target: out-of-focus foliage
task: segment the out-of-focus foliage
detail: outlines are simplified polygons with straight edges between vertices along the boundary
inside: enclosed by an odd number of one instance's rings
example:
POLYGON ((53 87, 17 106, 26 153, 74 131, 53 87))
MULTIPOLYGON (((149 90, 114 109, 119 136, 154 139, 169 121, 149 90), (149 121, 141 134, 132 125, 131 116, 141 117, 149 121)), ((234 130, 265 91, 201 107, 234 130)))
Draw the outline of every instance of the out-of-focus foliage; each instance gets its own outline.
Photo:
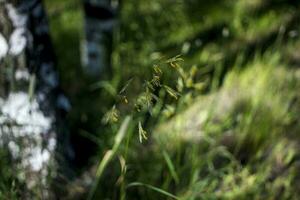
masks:
MULTIPOLYGON (((121 119, 112 126, 100 126, 102 113, 107 111, 118 102, 122 102, 113 118, 130 114, 134 117, 124 142, 116 153, 120 158, 121 170, 117 160, 111 160, 110 166, 103 174, 94 195, 116 199, 158 199, 173 198, 166 194, 174 195, 181 199, 296 199, 299 194, 298 160, 299 104, 299 97, 297 91, 299 87, 299 57, 296 52, 299 48, 298 36, 299 26, 299 3, 292 1, 268 0, 209 1, 195 0, 124 0, 121 5, 118 16, 119 26, 114 35, 113 70, 111 79, 100 83, 94 83, 97 95, 80 98, 77 104, 93 101, 92 112, 97 112, 100 121, 94 122, 87 111, 86 126, 99 123, 98 127, 105 130, 95 136, 101 142, 100 149, 110 149, 121 119), (168 62, 169 58, 180 54, 185 61, 162 72, 158 83, 168 85, 162 90, 150 90, 160 101, 152 100, 142 103, 146 108, 145 112, 131 112, 134 99, 146 100, 145 80, 151 80, 153 72, 160 73, 161 62, 168 62), (146 130, 148 141, 139 142, 139 134, 142 138, 146 130), (126 186, 133 182, 143 183, 130 187, 126 186), (179 100, 170 100, 170 95, 179 100), (149 105, 153 111, 148 113, 149 105)), ((82 25, 78 4, 73 1, 47 1, 55 44, 59 56, 60 68, 64 82, 74 94, 83 87, 78 80, 80 74, 77 50, 79 35, 82 25), (59 5, 69 7, 64 12, 56 11, 59 5), (71 34, 68 38, 63 35, 71 34)), ((80 108, 71 119, 75 120, 86 111, 80 108)), ((77 192, 70 187, 71 195, 77 192)), ((93 126, 93 131, 98 132, 97 126, 93 126)))

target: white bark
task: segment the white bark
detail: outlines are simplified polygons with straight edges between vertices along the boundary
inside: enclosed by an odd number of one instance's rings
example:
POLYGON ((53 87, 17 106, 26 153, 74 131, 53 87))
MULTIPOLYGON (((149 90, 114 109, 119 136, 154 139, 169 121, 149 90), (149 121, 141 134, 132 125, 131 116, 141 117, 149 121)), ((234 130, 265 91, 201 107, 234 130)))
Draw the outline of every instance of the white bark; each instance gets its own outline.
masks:
POLYGON ((17 170, 16 176, 21 180, 25 182, 28 189, 30 190, 35 187, 40 188, 43 193, 42 195, 45 199, 50 196, 49 185, 49 178, 54 178, 57 168, 57 161, 58 143, 64 143, 57 138, 62 138, 60 134, 64 134, 58 124, 62 124, 62 113, 70 109, 70 105, 67 99, 59 90, 59 84, 58 75, 55 69, 55 64, 49 34, 46 17, 40 0, 24 0, 17 4, 10 3, 9 1, 0 2, 0 16, 3 16, 4 20, 0 20, 0 25, 6 29, 0 29, 0 31, 7 30, 0 34, 0 70, 1 76, 0 81, 5 84, 0 84, 0 146, 7 146, 14 163, 12 167, 17 170))

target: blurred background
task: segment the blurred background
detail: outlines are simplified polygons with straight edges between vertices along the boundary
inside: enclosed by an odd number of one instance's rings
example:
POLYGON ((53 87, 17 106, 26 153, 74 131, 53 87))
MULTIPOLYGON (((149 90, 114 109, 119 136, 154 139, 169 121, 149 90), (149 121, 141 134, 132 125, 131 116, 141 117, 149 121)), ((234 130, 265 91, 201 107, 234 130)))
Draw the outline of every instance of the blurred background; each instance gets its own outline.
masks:
MULTIPOLYGON (((70 173, 67 178, 56 180, 59 187, 54 190, 59 199, 184 199, 188 200, 205 199, 299 199, 300 193, 300 132, 300 52, 300 1, 290 0, 217 0, 213 1, 195 0, 123 0, 115 4, 114 15, 115 25, 111 34, 111 40, 107 66, 101 72, 85 73, 82 58, 86 33, 85 15, 82 0, 44 0, 62 90, 68 98, 72 107, 67 116, 66 122, 70 135, 70 144, 75 156, 69 161, 70 173)), ((17 199, 22 196, 22 183, 16 179, 6 160, 2 157, 0 161, 1 165, 0 197, 4 199, 17 199)), ((34 193, 37 198, 41 198, 38 187, 34 193)))

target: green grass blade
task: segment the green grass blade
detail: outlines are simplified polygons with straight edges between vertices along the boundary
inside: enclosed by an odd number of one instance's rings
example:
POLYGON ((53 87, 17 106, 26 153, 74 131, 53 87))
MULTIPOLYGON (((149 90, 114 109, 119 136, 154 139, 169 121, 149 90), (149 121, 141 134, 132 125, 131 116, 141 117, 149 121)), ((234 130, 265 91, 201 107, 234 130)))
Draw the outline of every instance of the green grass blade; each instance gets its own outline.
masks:
POLYGON ((163 156, 165 160, 170 171, 171 175, 177 185, 179 183, 179 179, 177 174, 175 170, 175 168, 172 162, 170 157, 166 151, 163 151, 163 156))
POLYGON ((96 179, 89 194, 87 199, 92 199, 96 191, 102 175, 108 164, 112 159, 116 153, 121 143, 124 138, 128 128, 129 124, 131 120, 131 117, 127 116, 124 120, 118 132, 115 137, 115 141, 114 145, 112 149, 106 152, 103 158, 100 162, 97 169, 96 175, 96 179))
POLYGON ((164 195, 170 197, 174 199, 178 200, 180 199, 176 196, 168 192, 157 187, 151 185, 138 182, 134 182, 129 184, 128 183, 127 188, 131 187, 135 187, 140 186, 145 187, 152 190, 164 195))

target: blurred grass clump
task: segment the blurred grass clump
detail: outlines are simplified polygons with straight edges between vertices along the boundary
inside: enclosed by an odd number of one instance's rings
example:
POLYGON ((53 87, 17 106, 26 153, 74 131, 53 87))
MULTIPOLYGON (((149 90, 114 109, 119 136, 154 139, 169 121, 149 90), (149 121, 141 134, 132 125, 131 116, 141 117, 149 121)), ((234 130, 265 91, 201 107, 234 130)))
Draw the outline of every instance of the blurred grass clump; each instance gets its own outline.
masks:
MULTIPOLYGON (((80 40, 83 28, 83 17, 80 0, 45 0, 49 16, 52 37, 58 60, 58 64, 63 86, 71 99, 74 109, 68 116, 73 138, 89 140, 95 146, 92 156, 78 153, 77 155, 89 160, 79 167, 74 165, 79 177, 67 186, 68 198, 79 198, 88 194, 95 199, 238 199, 298 199, 300 195, 300 151, 299 147, 300 79, 299 33, 300 29, 300 2, 277 0, 220 0, 209 2, 202 0, 123 0, 118 15, 119 24, 114 36, 115 41, 112 55, 113 67, 112 76, 100 82, 93 82, 82 75, 80 63, 80 40), (171 58, 179 54, 185 61, 173 62, 171 58), (125 118, 126 130, 119 128, 125 118), (112 125, 101 123, 110 121, 108 117, 112 117, 112 125), (161 69, 162 75, 155 79, 161 69), (141 110, 137 109, 136 104, 140 104, 141 110), (114 139, 119 137, 121 131, 122 139, 114 139), (85 180, 92 180, 88 185, 85 180), (130 123, 127 115, 131 115, 130 123)), ((13 180, 6 178, 0 188, 9 195, 15 195, 15 190, 9 184, 13 180)), ((75 144, 75 147, 89 149, 84 142, 75 144)))

